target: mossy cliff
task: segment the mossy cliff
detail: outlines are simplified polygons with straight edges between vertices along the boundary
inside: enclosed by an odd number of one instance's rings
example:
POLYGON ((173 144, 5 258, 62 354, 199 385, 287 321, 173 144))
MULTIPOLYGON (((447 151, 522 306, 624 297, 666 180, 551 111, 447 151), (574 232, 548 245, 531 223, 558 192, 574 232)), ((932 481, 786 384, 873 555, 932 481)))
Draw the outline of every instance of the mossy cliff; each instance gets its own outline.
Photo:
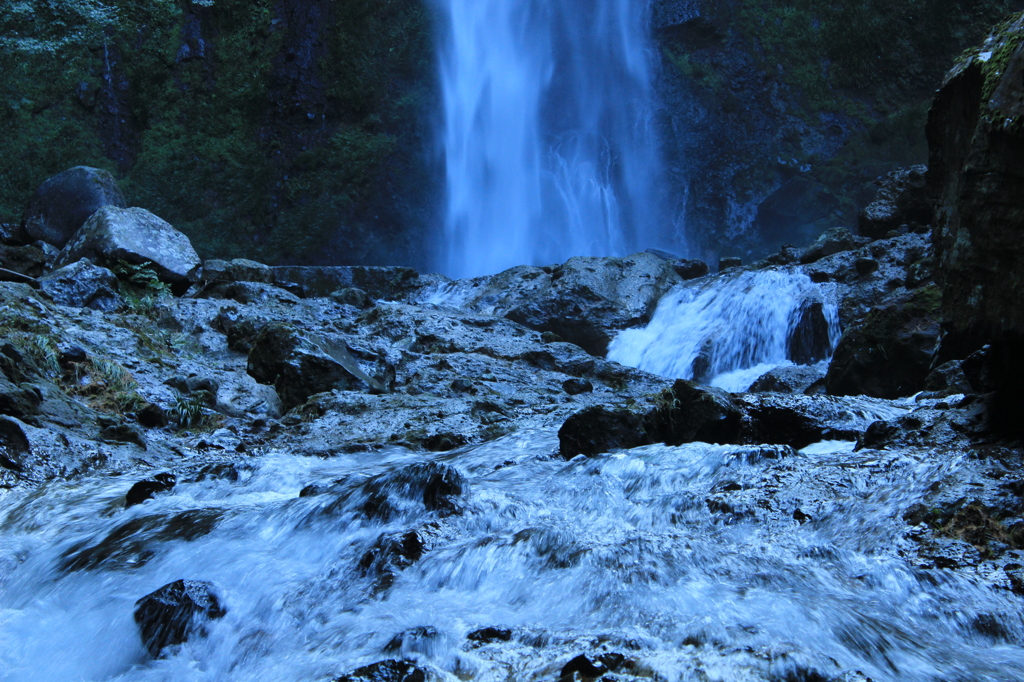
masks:
POLYGON ((24 0, 10 3, 0 18, 0 117, 6 133, 0 141, 0 219, 17 220, 31 192, 45 178, 78 163, 106 168, 117 174, 130 204, 145 206, 187 233, 204 256, 248 256, 271 262, 331 260, 337 262, 415 261, 435 187, 424 131, 434 91, 429 16, 420 0, 24 0))
POLYGON ((927 162, 928 151, 923 131, 932 94, 959 53, 982 39, 992 26, 1012 11, 1024 9, 1021 0, 868 0, 852 3, 813 0, 655 0, 653 11, 656 35, 663 58, 659 84, 665 105, 663 123, 667 154, 695 245, 706 252, 761 253, 784 242, 803 243, 827 227, 856 224, 856 213, 873 195, 872 180, 896 167, 927 162))

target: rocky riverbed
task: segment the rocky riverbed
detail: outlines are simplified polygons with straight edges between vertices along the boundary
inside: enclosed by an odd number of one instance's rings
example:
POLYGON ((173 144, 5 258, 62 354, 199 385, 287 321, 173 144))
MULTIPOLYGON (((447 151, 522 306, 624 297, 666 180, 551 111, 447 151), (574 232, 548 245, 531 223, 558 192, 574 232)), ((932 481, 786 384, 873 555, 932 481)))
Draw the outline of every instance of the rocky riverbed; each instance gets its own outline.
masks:
POLYGON ((837 229, 806 249, 787 248, 768 261, 708 275, 701 264, 650 254, 515 269, 492 277, 456 282, 399 268, 273 268, 249 261, 207 261, 178 297, 143 265, 120 266, 103 247, 93 252, 101 277, 85 278, 81 261, 38 279, 0 283, 3 382, 0 388, 0 547, 0 656, 7 679, 361 679, 970 680, 1023 679, 1024 499, 1020 449, 987 428, 984 355, 932 368, 939 332, 928 237, 898 230, 874 242, 837 229), (652 374, 603 357, 619 335, 672 313, 669 302, 759 280, 803 282, 797 289, 756 290, 757 297, 785 297, 779 330, 758 330, 785 355, 748 393, 712 388, 722 334, 713 327, 692 362, 674 376, 652 374), (830 336, 829 318, 845 331, 830 336))

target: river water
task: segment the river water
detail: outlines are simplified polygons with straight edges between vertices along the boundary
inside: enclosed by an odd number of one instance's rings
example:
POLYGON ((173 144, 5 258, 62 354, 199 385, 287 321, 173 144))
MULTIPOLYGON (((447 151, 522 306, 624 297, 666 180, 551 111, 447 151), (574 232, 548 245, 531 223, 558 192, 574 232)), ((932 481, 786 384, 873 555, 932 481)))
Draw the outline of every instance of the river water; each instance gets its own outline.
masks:
MULTIPOLYGON (((787 449, 708 445, 654 446, 567 463, 551 455, 558 446, 554 428, 523 431, 489 443, 430 458, 458 469, 468 482, 453 512, 430 511, 414 498, 396 501, 394 516, 384 519, 365 514, 366 481, 429 458, 402 449, 323 460, 272 451, 240 462, 240 479, 187 482, 138 506, 124 509, 124 494, 136 478, 115 475, 52 483, 0 497, 0 680, 324 680, 385 657, 415 660, 439 680, 550 680, 577 653, 620 652, 634 662, 628 677, 658 680, 828 680, 923 681, 1024 680, 1024 653, 1019 598, 949 572, 918 569, 900 555, 908 548, 901 513, 933 483, 965 465, 960 456, 852 451, 852 443, 826 443, 795 454, 787 449), (209 635, 148 660, 132 616, 135 599, 179 578, 212 581, 228 614, 209 625, 209 635), (393 573, 393 585, 359 563, 383 536, 398 536, 416 530, 425 545, 421 559, 393 573), (512 640, 473 647, 466 633, 490 626, 509 628, 512 640), (994 614, 1003 621, 1005 637, 997 643, 974 626, 994 614), (334 487, 321 495, 299 498, 304 485, 335 481, 334 487), (182 537, 182 513, 192 531, 182 537), (810 519, 794 520, 798 508, 810 519)), ((864 423, 885 415, 866 407, 864 423)))
POLYGON ((647 0, 435 0, 442 27, 439 46, 444 118, 441 135, 446 165, 445 254, 436 267, 453 278, 492 274, 517 265, 546 265, 577 256, 625 255, 649 247, 680 248, 681 235, 672 235, 661 207, 661 168, 654 123, 647 0))

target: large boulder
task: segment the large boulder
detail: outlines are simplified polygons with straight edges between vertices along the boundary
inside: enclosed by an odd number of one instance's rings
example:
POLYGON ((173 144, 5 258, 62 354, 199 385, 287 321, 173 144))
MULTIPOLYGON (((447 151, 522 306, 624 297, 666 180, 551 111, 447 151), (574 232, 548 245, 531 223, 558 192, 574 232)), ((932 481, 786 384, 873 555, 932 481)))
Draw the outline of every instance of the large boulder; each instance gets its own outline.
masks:
POLYGON ((64 247, 84 223, 98 210, 106 206, 123 208, 127 205, 112 175, 105 170, 83 166, 77 166, 48 179, 36 190, 23 217, 23 229, 31 239, 44 241, 59 248, 64 247))
POLYGON ((603 405, 595 405, 587 408, 570 416, 563 424, 558 433, 560 446, 559 451, 562 457, 569 459, 581 454, 588 457, 616 450, 633 448, 651 442, 644 428, 643 416, 627 409, 611 409, 603 405))
POLYGON ((140 629, 141 638, 150 655, 157 658, 166 647, 181 644, 196 636, 205 636, 207 622, 223 617, 226 613, 217 596, 211 583, 191 580, 179 580, 166 585, 138 600, 135 605, 134 618, 140 629))
POLYGON ((850 326, 840 339, 826 377, 826 390, 831 395, 862 395, 891 399, 913 395, 925 388, 925 383, 940 336, 940 293, 934 285, 897 296, 872 309, 864 319, 850 326))
POLYGON ((350 369, 326 352, 324 348, 300 333, 296 327, 282 323, 272 323, 263 328, 255 338, 248 358, 247 373, 260 383, 274 386, 285 411, 304 403, 311 395, 336 389, 345 390, 358 390, 363 384, 350 369))
POLYGON ((186 287, 197 278, 201 262, 187 237, 163 220, 144 209, 107 206, 96 211, 64 247, 57 259, 57 268, 88 257, 98 264, 110 267, 122 262, 132 265, 146 265, 151 267, 162 281, 178 287, 186 287))
POLYGON ((476 285, 464 305, 469 310, 503 316, 537 331, 550 332, 596 356, 604 356, 611 340, 618 331, 648 322, 660 298, 673 286, 682 281, 672 262, 649 253, 639 253, 623 258, 603 258, 577 257, 555 267, 519 266, 493 276, 473 281, 476 285))
POLYGON ((1024 13, 1019 13, 997 28, 982 45, 966 53, 948 74, 932 105, 927 128, 930 151, 928 182, 938 208, 933 234, 937 268, 936 277, 942 289, 944 317, 950 322, 950 334, 971 337, 964 347, 992 344, 993 375, 1001 378, 994 403, 995 425, 1022 431, 1019 415, 1024 406, 1020 385, 1024 382, 1024 305, 1024 194, 1024 13))
POLYGON ((874 239, 884 238, 890 232, 906 225, 931 225, 934 219, 933 204, 927 188, 926 178, 927 166, 914 166, 890 172, 880 183, 875 200, 862 211, 859 217, 859 228, 861 235, 874 239))
POLYGON ((94 265, 87 258, 55 270, 40 278, 39 283, 41 290, 57 303, 75 307, 88 307, 96 310, 109 311, 117 309, 121 303, 120 297, 117 293, 118 285, 117 277, 110 270, 94 265))

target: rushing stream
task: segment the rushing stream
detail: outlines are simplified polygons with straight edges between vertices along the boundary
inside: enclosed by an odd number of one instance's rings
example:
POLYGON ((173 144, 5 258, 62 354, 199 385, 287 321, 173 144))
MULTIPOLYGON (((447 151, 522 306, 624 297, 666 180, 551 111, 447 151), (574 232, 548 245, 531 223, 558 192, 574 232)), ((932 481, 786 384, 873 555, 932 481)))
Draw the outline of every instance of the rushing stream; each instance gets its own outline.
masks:
POLYGON ((660 164, 651 119, 653 114, 645 0, 609 0, 597 3, 574 0, 436 0, 448 30, 441 32, 441 75, 445 112, 443 142, 447 171, 445 256, 438 268, 453 278, 492 274, 516 265, 557 263, 574 256, 623 255, 650 247, 679 248, 678 240, 666 228, 659 207, 660 164))
MULTIPOLYGON (((1006 641, 1020 641, 1019 599, 960 578, 916 569, 899 556, 905 524, 899 515, 929 484, 962 466, 957 456, 936 462, 900 453, 853 453, 849 443, 822 444, 795 454, 783 448, 703 445, 655 446, 568 463, 550 455, 557 445, 553 429, 527 431, 434 458, 462 472, 468 482, 451 511, 428 511, 422 502, 385 486, 395 512, 385 519, 367 512, 368 485, 425 458, 404 450, 323 460, 272 452, 242 462, 240 479, 181 482, 172 492, 125 510, 126 476, 103 476, 11 493, 0 500, 0 674, 3 680, 323 680, 385 657, 413 659, 443 680, 556 680, 559 667, 577 653, 620 652, 631 660, 631 675, 660 680, 823 680, 860 670, 844 680, 1024 680, 1024 648, 1004 642, 997 645, 972 625, 979 618, 1005 614, 1006 641), (132 615, 134 600, 179 577, 214 582, 228 615, 210 624, 208 637, 189 642, 163 659, 147 660, 132 615), (422 558, 409 564, 365 561, 382 536, 398 537, 415 530, 423 543, 422 558), (469 646, 466 633, 489 625, 512 630, 511 641, 469 646), (299 498, 304 485, 338 481, 325 493, 299 498), (794 521, 794 510, 802 508, 808 519, 794 521)), ((895 408, 865 402, 863 419, 870 422, 895 408)))

